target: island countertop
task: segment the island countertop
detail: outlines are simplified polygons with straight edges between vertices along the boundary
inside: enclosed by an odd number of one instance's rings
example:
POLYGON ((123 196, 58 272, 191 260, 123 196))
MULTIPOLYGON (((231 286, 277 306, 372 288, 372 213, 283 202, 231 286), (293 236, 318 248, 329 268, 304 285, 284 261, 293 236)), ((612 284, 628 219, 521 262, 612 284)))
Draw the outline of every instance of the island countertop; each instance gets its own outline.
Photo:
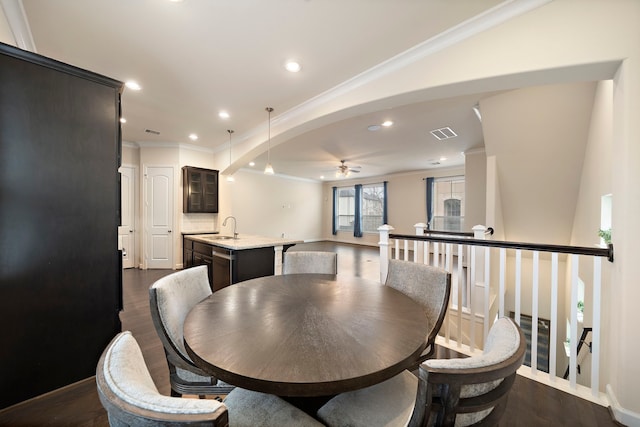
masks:
POLYGON ((232 236, 215 234, 197 234, 195 235, 189 235, 184 237, 196 241, 232 250, 239 250, 290 245, 301 243, 303 241, 294 239, 282 238, 278 238, 244 234, 239 234, 235 240, 232 236))

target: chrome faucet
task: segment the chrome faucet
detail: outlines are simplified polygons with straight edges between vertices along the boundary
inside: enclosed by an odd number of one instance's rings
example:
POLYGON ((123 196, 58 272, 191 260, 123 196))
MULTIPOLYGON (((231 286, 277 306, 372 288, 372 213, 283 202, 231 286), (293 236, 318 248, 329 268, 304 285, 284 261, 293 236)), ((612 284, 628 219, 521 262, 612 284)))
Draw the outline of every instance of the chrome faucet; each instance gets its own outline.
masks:
POLYGON ((236 231, 237 220, 236 219, 234 216, 229 216, 225 218, 222 224, 223 227, 227 225, 226 224, 228 219, 233 219, 234 223, 233 234, 233 238, 236 239, 238 238, 238 234, 236 231))

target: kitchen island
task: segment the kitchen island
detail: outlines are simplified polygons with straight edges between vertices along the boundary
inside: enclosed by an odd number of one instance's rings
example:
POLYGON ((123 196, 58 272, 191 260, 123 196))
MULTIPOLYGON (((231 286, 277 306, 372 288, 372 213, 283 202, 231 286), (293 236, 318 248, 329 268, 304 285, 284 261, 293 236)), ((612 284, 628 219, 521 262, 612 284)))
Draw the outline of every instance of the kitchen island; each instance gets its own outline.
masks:
POLYGON ((241 234, 236 237, 217 234, 183 234, 183 267, 187 268, 199 265, 208 265, 209 279, 214 292, 229 285, 242 281, 281 273, 283 252, 300 241, 290 239, 241 234))

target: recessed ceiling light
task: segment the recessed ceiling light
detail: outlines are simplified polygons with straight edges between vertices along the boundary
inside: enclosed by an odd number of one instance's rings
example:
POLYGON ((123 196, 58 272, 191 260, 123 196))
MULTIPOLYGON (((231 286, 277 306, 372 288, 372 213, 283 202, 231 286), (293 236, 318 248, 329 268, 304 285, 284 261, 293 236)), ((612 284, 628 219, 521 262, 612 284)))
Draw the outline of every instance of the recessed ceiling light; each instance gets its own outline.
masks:
POLYGON ((132 90, 137 91, 141 90, 141 86, 136 82, 132 80, 128 81, 125 84, 126 87, 132 90))
POLYGON ((448 159, 445 157, 440 157, 439 161, 440 159, 441 163, 442 161, 446 161, 448 159))
POLYGON ((255 162, 251 161, 253 162, 250 162, 249 165, 253 167, 254 165, 255 167, 255 162))
POLYGON ((294 60, 290 60, 285 63, 285 69, 290 72, 295 73, 300 71, 301 67, 300 63, 294 60))
POLYGON ((230 116, 228 112, 223 110, 218 113, 218 116, 223 119, 228 119, 230 116))
POLYGON ((382 126, 387 127, 389 127, 393 125, 393 121, 389 120, 382 122, 382 126))
POLYGON ((189 135, 189 139, 193 140, 191 141, 196 141, 198 139, 198 135, 194 133, 193 133, 189 135))
POLYGON ((371 125, 366 128, 370 131, 377 131, 381 129, 381 126, 379 125, 371 125))
POLYGON ((126 118, 122 117, 120 119, 120 123, 124 124, 125 123, 127 122, 126 118))
POLYGON ((320 175, 320 179, 324 180, 323 179, 325 178, 323 174, 321 177, 320 175))

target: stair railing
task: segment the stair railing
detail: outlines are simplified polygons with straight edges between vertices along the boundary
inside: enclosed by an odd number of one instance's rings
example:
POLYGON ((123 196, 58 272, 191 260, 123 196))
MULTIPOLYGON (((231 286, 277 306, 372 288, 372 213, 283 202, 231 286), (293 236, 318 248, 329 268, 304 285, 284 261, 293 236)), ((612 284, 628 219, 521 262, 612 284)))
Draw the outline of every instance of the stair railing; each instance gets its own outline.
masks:
POLYGON ((488 240, 490 230, 483 226, 476 226, 473 233, 456 233, 425 230, 426 224, 415 224, 416 235, 392 234, 393 226, 386 225, 380 226, 380 281, 385 283, 389 259, 403 259, 442 267, 452 273, 452 294, 446 319, 437 342, 466 354, 474 354, 482 348, 489 329, 496 317, 508 316, 513 310, 515 321, 520 325, 521 315, 531 316, 530 367, 521 367, 520 373, 536 380, 601 404, 606 401, 600 391, 600 357, 606 350, 601 347, 601 292, 602 280, 601 261, 603 257, 613 262, 613 245, 603 248, 488 240), (563 355, 562 344, 559 335, 564 333, 564 322, 570 322, 570 343, 577 343, 579 272, 591 277, 589 285, 592 304, 587 309, 592 331, 590 378, 589 384, 582 384, 586 380, 581 377, 578 385, 577 356, 579 352, 578 344, 571 344, 568 365, 568 382, 561 376, 567 362, 563 355), (539 319, 550 318, 549 361, 548 372, 538 371, 538 331, 539 319), (586 265, 580 266, 580 257, 592 257, 592 270, 586 265), (565 289, 570 293, 569 302, 562 302, 565 289))

